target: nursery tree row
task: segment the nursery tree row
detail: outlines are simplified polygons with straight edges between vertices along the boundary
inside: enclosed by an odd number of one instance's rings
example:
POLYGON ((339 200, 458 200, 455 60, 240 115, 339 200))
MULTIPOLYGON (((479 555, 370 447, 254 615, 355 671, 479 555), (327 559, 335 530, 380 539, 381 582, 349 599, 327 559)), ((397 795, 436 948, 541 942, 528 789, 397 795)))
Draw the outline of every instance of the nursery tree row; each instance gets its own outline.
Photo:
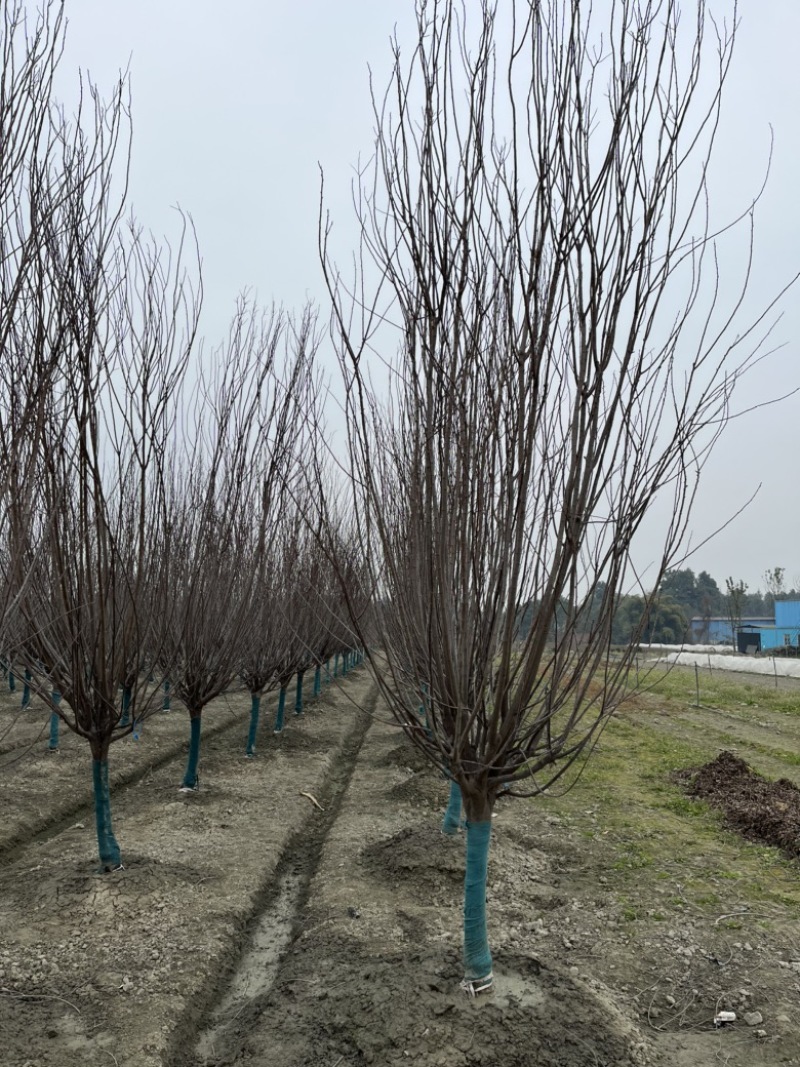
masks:
MULTIPOLYGON (((111 823, 108 766, 110 746, 162 708, 164 683, 189 712, 190 750, 182 789, 197 789, 202 711, 240 677, 256 699, 271 686, 280 689, 352 646, 338 582, 301 518, 300 474, 308 439, 303 411, 320 387, 313 365, 318 336, 311 307, 295 318, 277 307, 262 311, 248 295, 239 299, 226 340, 214 347, 196 342, 202 286, 196 241, 187 217, 173 243, 155 241, 124 211, 131 123, 124 80, 107 100, 90 84, 79 113, 67 119, 49 93, 63 38, 63 5, 51 3, 40 14, 33 33, 20 5, 1 26, 5 54, 0 163, 2 258, 0 505, 2 509, 0 648, 61 723, 86 740, 91 756, 101 865, 111 870, 121 862, 111 823)), ((298 684, 295 711, 302 712, 302 689, 298 684)), ((254 753, 256 720, 247 747, 254 753)))

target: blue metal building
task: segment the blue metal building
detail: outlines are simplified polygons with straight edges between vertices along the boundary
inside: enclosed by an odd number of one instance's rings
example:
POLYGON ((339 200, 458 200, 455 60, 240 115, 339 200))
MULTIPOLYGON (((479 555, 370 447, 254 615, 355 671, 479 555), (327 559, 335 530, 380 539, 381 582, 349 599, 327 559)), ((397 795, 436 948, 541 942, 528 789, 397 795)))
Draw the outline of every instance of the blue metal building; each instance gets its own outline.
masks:
MULTIPOLYGON (((692 643, 705 644, 734 645, 734 638, 732 625, 730 617, 719 616, 705 617, 695 616, 690 621, 690 634, 692 643)), ((741 621, 741 629, 756 630, 774 625, 773 617, 763 616, 761 617, 744 617, 741 621)))
POLYGON ((800 646, 800 600, 779 600, 774 603, 775 615, 774 620, 760 626, 750 635, 746 636, 744 625, 738 632, 737 646, 741 652, 743 649, 743 639, 747 643, 747 647, 757 646, 758 651, 765 652, 776 648, 800 646), (752 635, 753 641, 749 642, 752 635))

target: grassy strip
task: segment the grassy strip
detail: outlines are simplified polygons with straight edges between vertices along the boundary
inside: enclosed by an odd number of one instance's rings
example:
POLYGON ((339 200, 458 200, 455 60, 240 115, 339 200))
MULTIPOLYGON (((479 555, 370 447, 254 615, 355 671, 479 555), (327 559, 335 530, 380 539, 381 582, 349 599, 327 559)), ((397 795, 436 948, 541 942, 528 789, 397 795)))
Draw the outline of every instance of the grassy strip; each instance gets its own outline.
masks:
MULTIPOLYGON (((753 676, 753 681, 744 682, 722 670, 711 670, 701 665, 698 672, 701 704, 729 710, 746 707, 785 715, 796 721, 800 715, 800 687, 795 679, 780 679, 781 687, 775 687, 773 679, 767 675, 753 676)), ((646 691, 660 697, 696 704, 697 692, 694 668, 677 666, 669 668, 657 666, 648 673, 644 685, 646 691)))
MULTIPOLYGON (((667 918, 670 912, 690 910, 710 915, 735 901, 737 908, 755 905, 782 913, 788 907, 795 913, 800 903, 800 868, 776 849, 748 842, 723 827, 720 815, 703 802, 687 797, 671 779, 672 771, 702 764, 719 754, 718 736, 703 738, 695 727, 680 738, 649 723, 647 714, 627 712, 611 721, 591 758, 580 769, 581 777, 572 790, 544 800, 544 810, 560 815, 588 843, 591 839, 604 854, 609 881, 623 903, 625 918, 640 918, 636 899, 651 900, 654 893, 665 900, 660 914, 652 908, 650 918, 667 918), (665 894, 665 886, 678 888, 665 894)), ((666 699, 661 705, 679 724, 685 701, 666 699)), ((785 754, 787 764, 800 760, 799 753, 768 750, 773 760, 785 754)), ((750 762, 746 743, 738 742, 737 753, 750 762)))

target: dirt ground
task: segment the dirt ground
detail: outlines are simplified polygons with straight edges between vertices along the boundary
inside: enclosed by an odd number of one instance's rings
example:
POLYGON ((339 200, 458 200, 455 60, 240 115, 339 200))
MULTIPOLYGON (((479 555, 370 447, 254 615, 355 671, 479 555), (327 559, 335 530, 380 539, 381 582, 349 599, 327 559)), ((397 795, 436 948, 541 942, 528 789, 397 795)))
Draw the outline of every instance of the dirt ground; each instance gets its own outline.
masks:
MULTIPOLYGON (((650 1064, 677 1067, 800 1064, 800 925, 790 908, 699 905, 678 878, 695 859, 666 853, 646 870, 588 787, 565 801, 501 801, 494 822, 487 909, 497 985, 492 993, 472 1000, 459 991, 463 840, 445 838, 439 830, 448 784, 421 761, 384 713, 366 670, 358 672, 288 723, 281 738, 263 724, 257 760, 243 760, 248 702, 244 695, 229 697, 204 745, 200 794, 178 795, 188 722, 180 708, 151 722, 141 741, 120 743, 113 816, 126 870, 99 876, 90 811, 81 792, 81 748, 43 756, 46 738, 6 752, 15 762, 0 772, 0 799, 10 821, 0 832, 0 1066, 5 1067, 348 1067, 413 1063, 430 1067, 609 1067, 650 1064), (716 1028, 715 1015, 733 1011, 736 1021, 716 1028)), ((665 775, 659 783, 672 805, 686 804, 680 787, 665 775)), ((723 853, 708 852, 705 864, 723 878, 723 853)), ((725 864, 736 866, 737 846, 723 841, 725 864)))

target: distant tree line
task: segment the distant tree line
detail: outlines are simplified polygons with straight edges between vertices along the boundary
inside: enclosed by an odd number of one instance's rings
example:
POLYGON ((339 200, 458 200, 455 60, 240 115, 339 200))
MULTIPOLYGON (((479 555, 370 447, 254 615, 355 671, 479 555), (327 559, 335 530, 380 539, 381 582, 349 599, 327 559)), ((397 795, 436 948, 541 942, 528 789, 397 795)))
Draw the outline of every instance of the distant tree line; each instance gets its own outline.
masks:
MULTIPOLYGON (((661 582, 655 599, 650 593, 619 595, 614 612, 611 633, 611 644, 626 644, 640 632, 640 640, 649 643, 680 643, 690 639, 691 618, 711 619, 722 617, 732 620, 734 627, 744 618, 773 616, 775 599, 800 599, 800 589, 786 586, 785 568, 777 567, 768 570, 763 574, 764 590, 750 592, 744 580, 727 577, 723 590, 707 571, 696 573, 689 567, 667 570, 661 582)), ((596 623, 606 591, 603 583, 599 583, 583 605, 578 632, 588 634, 596 623)), ((516 617, 516 635, 519 640, 525 641, 540 607, 534 601, 527 601, 519 607, 516 617)), ((567 615, 567 604, 559 604, 555 610, 551 624, 551 637, 556 637, 567 615)))

